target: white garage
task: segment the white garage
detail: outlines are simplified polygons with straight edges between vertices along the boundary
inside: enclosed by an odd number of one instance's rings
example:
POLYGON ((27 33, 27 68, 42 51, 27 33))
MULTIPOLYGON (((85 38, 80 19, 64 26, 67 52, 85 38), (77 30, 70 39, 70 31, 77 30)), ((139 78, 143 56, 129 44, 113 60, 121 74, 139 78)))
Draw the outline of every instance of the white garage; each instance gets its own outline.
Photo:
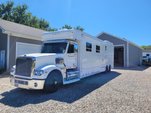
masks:
POLYGON ((35 44, 24 43, 20 42, 16 42, 16 57, 20 56, 21 55, 33 53, 40 53, 41 51, 41 45, 35 44))
POLYGON ((2 59, 0 65, 0 71, 1 69, 6 70, 10 70, 10 67, 11 69, 14 64, 15 66, 16 58, 19 56, 24 54, 35 53, 39 53, 41 51, 42 39, 42 35, 47 31, 45 31, 31 27, 24 25, 19 24, 12 22, 0 19, 0 59, 2 59))

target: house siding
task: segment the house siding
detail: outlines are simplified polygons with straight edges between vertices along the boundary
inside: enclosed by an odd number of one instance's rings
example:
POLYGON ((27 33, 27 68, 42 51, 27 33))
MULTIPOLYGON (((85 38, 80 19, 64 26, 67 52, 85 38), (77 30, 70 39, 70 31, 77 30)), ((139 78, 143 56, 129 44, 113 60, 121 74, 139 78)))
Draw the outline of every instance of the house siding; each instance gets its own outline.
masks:
POLYGON ((21 37, 10 36, 10 48, 9 52, 10 50, 9 63, 9 68, 11 68, 14 64, 15 66, 16 56, 16 42, 20 42, 24 43, 35 44, 41 45, 42 43, 42 41, 35 40, 23 38, 21 37))
MULTIPOLYGON (((2 30, 0 28, 0 51, 4 50, 5 52, 5 56, 7 56, 7 34, 2 33, 2 30)), ((8 57, 5 57, 5 68, 6 70, 6 65, 7 59, 6 58, 8 57)))
POLYGON ((131 44, 129 44, 129 66, 134 66, 142 64, 141 63, 142 53, 142 49, 139 48, 131 44))
POLYGON ((96 38, 98 38, 102 40, 106 40, 112 42, 114 46, 119 46, 117 45, 121 46, 119 45, 124 46, 124 66, 125 66, 129 65, 127 63, 127 42, 123 40, 119 39, 118 39, 115 37, 104 33, 100 35, 96 38))
POLYGON ((124 66, 130 67, 133 66, 137 66, 141 64, 142 53, 142 49, 133 44, 128 42, 128 41, 118 38, 109 34, 103 33, 102 34, 98 36, 98 38, 103 40, 107 40, 113 43, 115 45, 113 46, 123 45, 125 49, 124 51, 125 55, 124 58, 125 56, 124 62, 124 66))

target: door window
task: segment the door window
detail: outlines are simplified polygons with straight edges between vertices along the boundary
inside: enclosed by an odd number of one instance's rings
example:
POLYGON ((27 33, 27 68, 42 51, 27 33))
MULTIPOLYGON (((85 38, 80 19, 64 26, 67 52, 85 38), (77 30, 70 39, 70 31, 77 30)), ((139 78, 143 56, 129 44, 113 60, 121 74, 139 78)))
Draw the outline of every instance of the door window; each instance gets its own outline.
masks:
POLYGON ((78 45, 76 44, 71 44, 70 42, 68 49, 68 53, 74 53, 78 52, 78 45))

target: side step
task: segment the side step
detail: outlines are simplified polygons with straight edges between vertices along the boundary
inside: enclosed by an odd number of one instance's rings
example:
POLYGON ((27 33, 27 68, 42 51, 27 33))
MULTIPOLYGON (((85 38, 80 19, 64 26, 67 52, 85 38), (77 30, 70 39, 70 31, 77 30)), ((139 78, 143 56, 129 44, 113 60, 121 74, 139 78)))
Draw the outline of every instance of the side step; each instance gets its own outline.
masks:
POLYGON ((79 71, 71 71, 67 72, 66 80, 70 80, 79 78, 79 71))
POLYGON ((79 75, 79 71, 68 71, 65 79, 64 80, 64 84, 68 84, 79 81, 80 79, 79 75))
POLYGON ((78 79, 68 80, 64 80, 64 84, 68 84, 73 83, 81 80, 79 79, 81 78, 76 78, 78 79))

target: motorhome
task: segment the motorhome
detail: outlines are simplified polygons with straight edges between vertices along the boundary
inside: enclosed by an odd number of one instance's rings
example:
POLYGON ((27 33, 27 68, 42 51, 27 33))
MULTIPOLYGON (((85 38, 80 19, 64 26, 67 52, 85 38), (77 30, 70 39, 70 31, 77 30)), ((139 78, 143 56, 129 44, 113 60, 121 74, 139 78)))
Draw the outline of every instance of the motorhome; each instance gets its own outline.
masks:
POLYGON ((83 78, 102 72, 107 71, 105 72, 111 71, 111 68, 113 68, 113 64, 114 48, 113 44, 107 41, 103 41, 92 36, 88 34, 78 30, 64 30, 60 31, 52 32, 48 33, 44 33, 43 38, 43 44, 41 52, 42 53, 28 54, 20 56, 16 59, 16 64, 11 70, 11 84, 17 87, 27 89, 44 89, 44 91, 55 91, 62 85, 68 84, 79 81, 83 78))

